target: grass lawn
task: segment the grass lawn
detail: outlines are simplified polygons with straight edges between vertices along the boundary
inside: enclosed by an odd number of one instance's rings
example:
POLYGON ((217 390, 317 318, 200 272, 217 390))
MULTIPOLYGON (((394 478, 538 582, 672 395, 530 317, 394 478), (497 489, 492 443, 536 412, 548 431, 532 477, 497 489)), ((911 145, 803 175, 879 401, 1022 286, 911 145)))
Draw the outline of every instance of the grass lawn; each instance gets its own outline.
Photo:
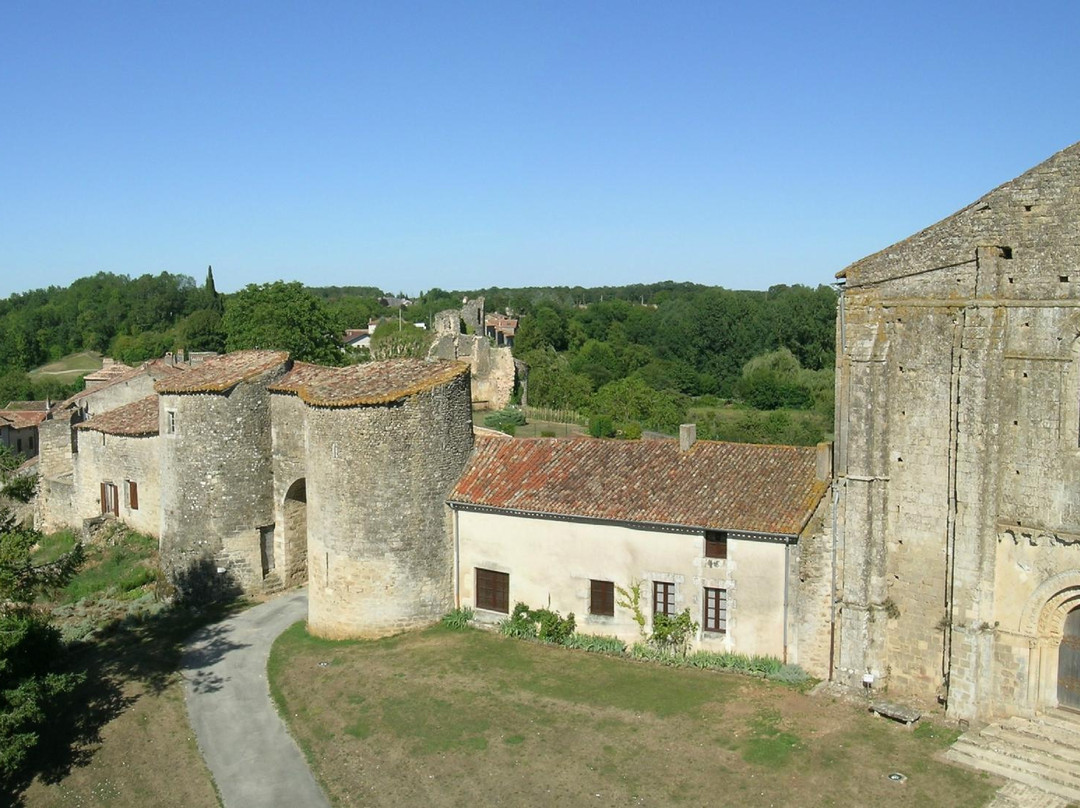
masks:
MULTIPOLYGON (((586 428, 576 424, 557 423, 537 420, 516 427, 515 438, 541 437, 543 432, 553 432, 556 437, 567 437, 587 434, 586 428)), ((473 423, 477 426, 484 426, 484 417, 490 414, 490 411, 473 411, 473 423)))
POLYGON ((670 668, 511 639, 478 630, 455 632, 439 627, 371 642, 331 642, 309 637, 300 623, 279 637, 270 658, 271 692, 332 801, 339 805, 598 805, 902 806, 919 805, 982 806, 998 785, 990 779, 933 759, 956 736, 927 724, 912 732, 846 703, 803 695, 781 685, 731 674, 670 668), (887 774, 898 771, 908 776, 905 783, 890 782, 887 774))
POLYGON ((65 384, 73 382, 83 375, 101 369, 102 365, 101 355, 96 352, 87 351, 69 355, 55 362, 50 363, 30 371, 31 380, 38 381, 45 378, 53 378, 65 384))

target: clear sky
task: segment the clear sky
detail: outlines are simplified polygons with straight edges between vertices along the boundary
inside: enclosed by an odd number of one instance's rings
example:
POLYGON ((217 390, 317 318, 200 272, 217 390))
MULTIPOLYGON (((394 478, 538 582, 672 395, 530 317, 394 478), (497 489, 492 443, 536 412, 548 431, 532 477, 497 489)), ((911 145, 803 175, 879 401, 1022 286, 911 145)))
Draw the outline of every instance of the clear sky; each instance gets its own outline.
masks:
POLYGON ((391 292, 531 285, 601 285, 676 279, 747 289, 781 283, 828 283, 846 264, 929 225, 1080 138, 1080 2, 940 0, 932 2, 488 2, 80 2, 7 2, 0 5, 0 297, 105 270, 132 275, 166 271, 202 277, 211 263, 220 291, 281 278, 316 285, 375 285, 391 292))

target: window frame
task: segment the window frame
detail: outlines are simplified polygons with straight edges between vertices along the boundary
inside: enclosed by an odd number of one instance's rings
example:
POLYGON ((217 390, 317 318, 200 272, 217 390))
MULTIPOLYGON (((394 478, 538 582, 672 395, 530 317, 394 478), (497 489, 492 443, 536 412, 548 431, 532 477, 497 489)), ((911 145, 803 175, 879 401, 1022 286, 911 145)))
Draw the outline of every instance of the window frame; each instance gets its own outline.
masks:
POLYGON ((728 540, 729 542, 727 531, 706 531, 704 538, 704 557, 717 560, 727 560, 729 551, 728 540))
POLYGON ((714 635, 726 635, 729 612, 729 602, 726 587, 703 587, 702 628, 703 632, 714 635))
POLYGON ((608 617, 614 617, 615 597, 615 591, 614 582, 596 579, 590 579, 590 589, 589 614, 593 616, 608 617))
POLYGON ((672 617, 676 615, 675 600, 675 584, 671 582, 653 580, 653 615, 661 613, 667 616, 672 617))
POLYGON ((127 496, 127 500, 128 508, 133 511, 139 510, 138 491, 138 486, 136 481, 130 480, 126 480, 127 496))
POLYGON ((509 615, 509 573, 477 567, 474 570, 474 602, 475 608, 509 615))

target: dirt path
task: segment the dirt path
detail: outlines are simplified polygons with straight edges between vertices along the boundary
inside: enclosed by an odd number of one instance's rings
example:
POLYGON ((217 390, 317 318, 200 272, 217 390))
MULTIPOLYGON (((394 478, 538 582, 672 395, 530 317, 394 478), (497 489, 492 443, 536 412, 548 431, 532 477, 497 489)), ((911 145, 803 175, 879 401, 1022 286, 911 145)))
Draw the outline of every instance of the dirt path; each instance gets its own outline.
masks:
POLYGON ((202 754, 214 778, 226 808, 310 806, 316 808, 329 805, 298 748, 277 713, 269 694, 266 669, 271 644, 284 629, 307 616, 307 591, 299 591, 278 597, 197 632, 188 642, 182 661, 187 709, 202 754))

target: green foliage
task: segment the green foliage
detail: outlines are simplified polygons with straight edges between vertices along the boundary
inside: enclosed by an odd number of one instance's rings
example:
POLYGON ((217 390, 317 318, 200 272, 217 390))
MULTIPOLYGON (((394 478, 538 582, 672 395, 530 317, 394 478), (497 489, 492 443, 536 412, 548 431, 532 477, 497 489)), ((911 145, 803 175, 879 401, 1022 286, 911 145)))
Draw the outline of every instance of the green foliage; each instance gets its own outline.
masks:
POLYGON ((444 627, 453 630, 463 630, 470 627, 474 614, 473 608, 467 607, 457 607, 444 615, 441 622, 444 627))
POLYGON ((589 419, 588 430, 589 435, 596 438, 610 438, 615 436, 615 430, 612 418, 608 415, 594 415, 589 419))
POLYGON ((668 432, 675 432, 686 417, 688 399, 680 393, 669 391, 659 391, 651 388, 637 375, 608 383, 594 394, 589 405, 591 413, 610 417, 613 422, 624 423, 637 422, 653 429, 668 432))
POLYGON ((643 432, 641 424, 636 422, 617 424, 615 430, 617 437, 626 440, 636 440, 641 439, 643 432))
POLYGON ((394 319, 381 321, 370 339, 370 351, 372 359, 381 360, 410 357, 415 358, 425 358, 434 339, 433 332, 418 327, 408 322, 394 319))
POLYGON ((527 604, 519 602, 515 606, 510 616, 499 624, 500 632, 507 636, 518 638, 535 638, 537 634, 537 624, 531 617, 529 608, 527 604))
POLYGON ((575 633, 575 616, 571 613, 564 619, 559 613, 546 609, 530 610, 527 604, 518 602, 510 616, 500 624, 500 629, 505 635, 517 638, 535 638, 545 642, 563 644, 575 633))
POLYGON ((669 655, 685 656, 690 639, 698 632, 699 624, 691 618, 689 608, 676 615, 671 616, 658 612, 653 615, 652 630, 649 639, 649 643, 658 650, 669 655))
POLYGON ((646 635, 647 619, 642 606, 642 596, 643 582, 635 581, 626 587, 615 585, 617 597, 616 604, 622 608, 630 610, 633 618, 643 639, 646 635))
POLYGON ((340 339, 343 329, 321 300, 305 291, 302 284, 278 282, 259 285, 251 284, 226 300, 222 324, 226 337, 225 347, 229 351, 260 348, 288 351, 294 359, 328 365, 341 365, 344 359, 340 339))
MULTIPOLYGON (((56 554, 47 560, 34 560, 32 551, 42 538, 40 533, 18 523, 9 508, 0 505, 0 794, 23 771, 51 725, 62 720, 70 696, 83 676, 61 671, 63 649, 59 633, 33 605, 38 597, 66 584, 83 560, 82 546, 76 542, 69 552, 56 554)), ((10 460, 5 457, 0 467, 0 481, 6 490, 10 483, 10 460)))
POLYGON ((568 647, 591 652, 615 655, 622 655, 626 650, 626 643, 617 637, 601 635, 594 635, 575 633, 562 642, 568 647))
POLYGON ((778 410, 763 412, 755 410, 734 409, 693 412, 693 419, 697 426, 699 439, 737 442, 794 445, 815 445, 824 440, 832 428, 831 414, 828 418, 813 412, 778 410))
POLYGON ((157 541, 151 537, 124 529, 116 533, 117 539, 115 544, 93 547, 87 551, 85 568, 63 588, 60 599, 66 603, 71 603, 96 595, 123 598, 158 580, 159 574, 152 563, 156 555, 157 541))
POLYGON ((492 429, 496 429, 512 436, 515 431, 515 427, 526 424, 526 419, 524 414, 519 407, 508 406, 501 410, 487 414, 484 418, 484 425, 492 429))

